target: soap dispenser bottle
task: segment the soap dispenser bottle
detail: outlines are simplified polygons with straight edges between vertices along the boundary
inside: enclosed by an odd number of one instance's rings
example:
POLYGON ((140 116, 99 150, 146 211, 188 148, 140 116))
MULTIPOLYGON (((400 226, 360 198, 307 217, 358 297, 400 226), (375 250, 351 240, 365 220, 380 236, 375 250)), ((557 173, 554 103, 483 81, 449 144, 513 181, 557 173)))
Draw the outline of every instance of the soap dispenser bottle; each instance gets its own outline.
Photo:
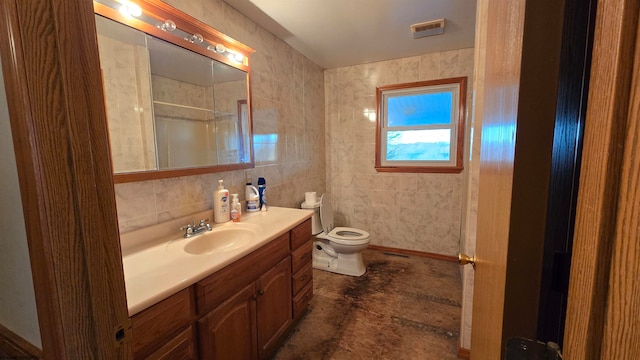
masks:
POLYGON ((232 194, 232 199, 230 215, 232 221, 235 222, 240 222, 241 220, 241 213, 242 207, 238 199, 238 194, 232 194))
POLYGON ((230 221, 229 200, 229 190, 225 189, 223 184, 223 180, 218 180, 218 188, 214 191, 213 195, 214 215, 214 223, 222 223, 230 221))

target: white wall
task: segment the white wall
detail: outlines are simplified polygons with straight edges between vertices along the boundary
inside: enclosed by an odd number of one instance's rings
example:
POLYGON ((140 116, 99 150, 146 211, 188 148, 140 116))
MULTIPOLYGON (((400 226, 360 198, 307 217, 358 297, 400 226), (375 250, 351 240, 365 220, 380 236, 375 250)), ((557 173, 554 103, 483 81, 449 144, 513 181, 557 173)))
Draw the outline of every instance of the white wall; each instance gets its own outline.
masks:
POLYGON ((3 77, 0 70, 0 239, 0 324, 7 328, 39 348, 42 347, 37 315, 25 226, 13 144, 3 77))

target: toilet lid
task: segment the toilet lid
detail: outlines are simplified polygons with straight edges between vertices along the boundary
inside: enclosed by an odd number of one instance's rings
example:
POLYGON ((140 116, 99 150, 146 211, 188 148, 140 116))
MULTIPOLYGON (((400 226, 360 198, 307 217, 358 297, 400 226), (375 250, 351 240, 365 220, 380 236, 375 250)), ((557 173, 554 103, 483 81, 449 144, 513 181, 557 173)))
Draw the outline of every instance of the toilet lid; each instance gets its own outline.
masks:
POLYGON ((334 227, 333 224, 333 214, 330 197, 329 193, 324 193, 320 199, 320 219, 322 226, 323 231, 328 235, 334 227))
POLYGON ((369 243, 370 234, 364 230, 348 227, 335 227, 328 235, 331 241, 339 244, 350 245, 361 245, 369 243))

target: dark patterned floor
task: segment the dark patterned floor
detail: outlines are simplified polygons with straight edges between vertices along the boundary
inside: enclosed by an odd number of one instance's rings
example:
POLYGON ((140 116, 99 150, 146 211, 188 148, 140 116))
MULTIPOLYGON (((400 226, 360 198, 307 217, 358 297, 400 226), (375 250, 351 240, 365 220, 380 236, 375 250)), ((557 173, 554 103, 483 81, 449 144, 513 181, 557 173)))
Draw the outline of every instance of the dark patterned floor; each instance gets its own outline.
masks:
POLYGON ((350 277, 314 269, 314 297, 310 304, 308 313, 279 350, 273 359, 346 359, 350 360, 365 359, 421 359, 457 359, 457 349, 460 324, 461 285, 459 265, 429 258, 396 256, 379 251, 367 249, 362 255, 367 266, 367 273, 361 277, 350 277))

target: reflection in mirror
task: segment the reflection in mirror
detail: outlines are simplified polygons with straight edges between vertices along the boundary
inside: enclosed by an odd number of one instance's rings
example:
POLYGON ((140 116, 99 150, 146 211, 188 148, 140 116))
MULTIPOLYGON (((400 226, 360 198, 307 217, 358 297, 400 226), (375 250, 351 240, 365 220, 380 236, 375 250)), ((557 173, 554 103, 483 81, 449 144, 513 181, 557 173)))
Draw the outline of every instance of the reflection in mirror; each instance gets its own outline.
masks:
POLYGON ((151 82, 149 68, 149 54, 146 48, 146 35, 142 32, 117 23, 96 15, 96 20, 100 58, 104 87, 112 156, 112 162, 115 173, 151 170, 157 170, 151 98, 151 82))
MULTIPOLYGON (((179 38, 190 44, 179 46, 100 15, 96 16, 100 60, 104 81, 105 100, 109 128, 113 167, 116 174, 171 171, 172 176, 182 175, 172 170, 201 168, 206 170, 198 173, 216 171, 216 166, 225 171, 229 166, 246 164, 252 167, 250 111, 248 99, 248 74, 241 69, 248 68, 243 59, 238 68, 215 60, 219 47, 208 46, 204 52, 198 47, 194 50, 188 37, 179 38), (203 56, 210 51, 216 55, 203 56)), ((222 47, 228 55, 233 53, 222 47)), ((158 31, 154 26, 150 32, 158 31)))

